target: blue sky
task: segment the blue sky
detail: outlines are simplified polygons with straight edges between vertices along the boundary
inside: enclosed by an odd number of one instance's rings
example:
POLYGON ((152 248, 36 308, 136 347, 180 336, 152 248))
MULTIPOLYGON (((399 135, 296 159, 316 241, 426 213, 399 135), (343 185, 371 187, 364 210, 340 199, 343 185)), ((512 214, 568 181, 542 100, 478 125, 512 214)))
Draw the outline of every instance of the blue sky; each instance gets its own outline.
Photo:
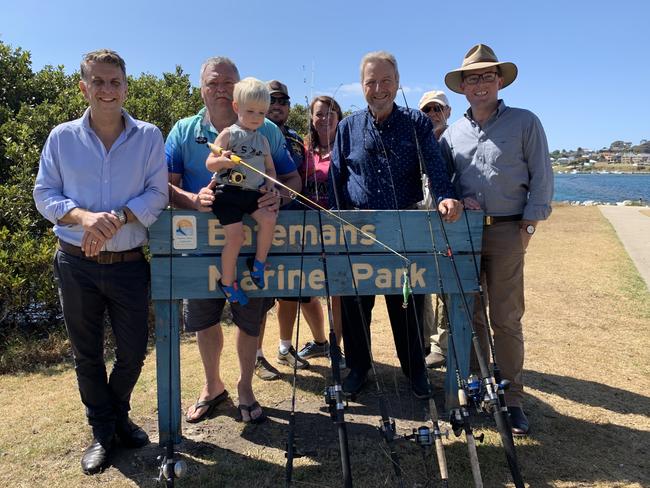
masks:
MULTIPOLYGON (((287 83, 294 103, 304 103, 305 97, 321 93, 334 94, 345 109, 365 106, 359 85, 358 63, 365 52, 384 48, 396 55, 408 104, 415 107, 423 91, 442 88, 450 95, 454 121, 468 108, 464 97, 448 92, 443 81, 445 73, 460 66, 465 52, 479 41, 492 47, 501 61, 513 61, 519 67, 519 78, 500 94, 507 104, 530 109, 538 115, 545 126, 551 150, 582 147, 598 149, 620 139, 638 144, 641 139, 650 139, 650 60, 648 56, 650 3, 646 0, 608 2, 600 0, 458 2, 420 1, 313 0, 266 2, 255 0, 192 2, 117 0, 103 2, 71 1, 0 0, 0 39, 4 42, 31 51, 34 69, 62 63, 68 72, 76 70, 83 53, 103 46, 115 49, 125 58, 129 74, 147 72, 159 75, 181 65, 197 85, 200 62, 212 55, 228 55, 238 64, 241 74, 266 80, 275 78, 287 83)), ((400 93, 396 102, 405 104, 400 93)))

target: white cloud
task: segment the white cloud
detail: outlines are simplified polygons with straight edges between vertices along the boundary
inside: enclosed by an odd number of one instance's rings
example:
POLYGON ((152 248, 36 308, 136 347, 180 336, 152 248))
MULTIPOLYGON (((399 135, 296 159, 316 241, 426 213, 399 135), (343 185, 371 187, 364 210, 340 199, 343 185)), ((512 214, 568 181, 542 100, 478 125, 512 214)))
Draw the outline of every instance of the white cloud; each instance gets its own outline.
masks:
POLYGON ((336 89, 331 92, 335 94, 336 97, 346 98, 344 97, 357 97, 363 95, 360 82, 353 82, 351 83, 343 83, 339 85, 336 89))

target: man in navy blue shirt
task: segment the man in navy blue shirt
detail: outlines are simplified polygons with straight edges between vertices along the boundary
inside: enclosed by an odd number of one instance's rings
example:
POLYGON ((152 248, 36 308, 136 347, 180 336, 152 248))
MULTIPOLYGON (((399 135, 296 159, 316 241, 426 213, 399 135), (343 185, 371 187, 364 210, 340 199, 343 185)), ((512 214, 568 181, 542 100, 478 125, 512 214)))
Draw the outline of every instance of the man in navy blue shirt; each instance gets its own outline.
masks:
MULTIPOLYGON (((390 53, 380 51, 367 54, 361 61, 361 82, 368 107, 342 120, 338 127, 332 158, 330 178, 330 200, 337 209, 404 210, 415 209, 423 197, 421 182, 422 164, 430 182, 430 188, 438 209, 445 221, 452 222, 460 218, 462 206, 457 200, 435 138, 431 121, 419 111, 397 106, 394 102, 399 85, 399 75, 396 60, 390 53)), ((404 374, 410 379, 413 392, 419 399, 430 396, 429 384, 425 368, 421 331, 423 295, 411 295, 406 311, 402 307, 403 297, 399 295, 386 295, 386 301, 397 352, 404 374)), ((370 320, 375 296, 363 296, 360 308, 355 297, 342 297, 343 323, 343 334, 348 365, 351 370, 343 385, 344 392, 351 394, 361 390, 371 366, 370 343, 370 320)))

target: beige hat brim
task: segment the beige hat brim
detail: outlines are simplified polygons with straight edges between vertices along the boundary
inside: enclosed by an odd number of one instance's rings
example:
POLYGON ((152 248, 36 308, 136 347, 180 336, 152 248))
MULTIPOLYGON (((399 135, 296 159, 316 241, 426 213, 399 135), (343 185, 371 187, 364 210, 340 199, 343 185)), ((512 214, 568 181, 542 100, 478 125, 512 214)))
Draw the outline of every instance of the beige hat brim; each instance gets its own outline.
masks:
POLYGON ((511 84, 517 78, 518 70, 515 64, 510 62, 479 62, 448 72, 445 77, 445 83, 448 88, 453 91, 460 94, 463 93, 460 87, 462 80, 462 72, 481 69, 497 66, 500 68, 501 76, 504 80, 501 88, 504 88, 511 84))

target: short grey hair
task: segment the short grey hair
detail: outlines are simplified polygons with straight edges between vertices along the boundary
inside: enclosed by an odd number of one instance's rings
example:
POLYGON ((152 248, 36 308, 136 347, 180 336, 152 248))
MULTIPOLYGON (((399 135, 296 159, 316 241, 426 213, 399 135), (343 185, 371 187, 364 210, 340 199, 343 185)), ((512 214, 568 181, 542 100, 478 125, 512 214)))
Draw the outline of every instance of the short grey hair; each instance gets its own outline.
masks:
POLYGON ((238 69, 236 65, 230 58, 222 56, 208 58, 202 65, 200 71, 200 86, 202 86, 203 76, 206 70, 215 66, 222 65, 226 65, 230 67, 235 73, 237 83, 240 79, 240 77, 238 69))
POLYGON ((119 67, 123 74, 126 80, 125 60, 116 52, 108 49, 99 49, 85 54, 80 65, 80 70, 81 78, 86 81, 90 81, 87 79, 89 68, 89 64, 94 62, 110 64, 119 67))
POLYGON ((396 80, 399 84, 399 74, 398 65, 395 57, 390 53, 386 51, 374 51, 366 54, 362 59, 360 65, 360 78, 363 83, 363 75, 364 69, 367 64, 371 62, 378 61, 384 61, 390 63, 393 67, 395 72, 396 80))

